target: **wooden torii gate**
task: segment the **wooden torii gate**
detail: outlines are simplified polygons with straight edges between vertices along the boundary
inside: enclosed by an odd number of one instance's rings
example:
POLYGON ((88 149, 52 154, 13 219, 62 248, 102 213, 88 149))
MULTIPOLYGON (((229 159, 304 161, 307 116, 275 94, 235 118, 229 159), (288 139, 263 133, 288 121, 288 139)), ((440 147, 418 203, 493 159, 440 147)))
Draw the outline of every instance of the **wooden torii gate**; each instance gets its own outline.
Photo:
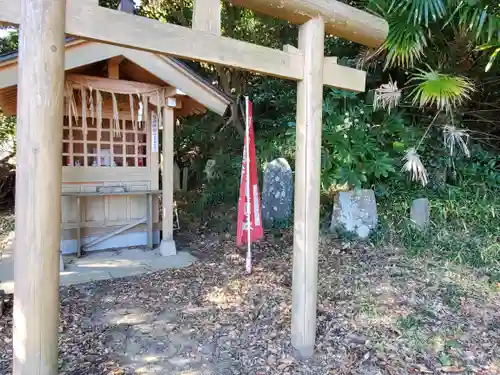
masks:
POLYGON ((288 46, 281 51, 220 36, 221 0, 195 0, 193 29, 135 16, 97 6, 97 0, 0 0, 0 22, 20 26, 17 135, 16 228, 14 322, 14 375, 56 375, 58 370, 59 262, 61 196, 61 156, 64 91, 64 34, 130 48, 244 69, 254 72, 298 81, 297 116, 297 136, 293 278, 292 344, 304 356, 312 356, 316 329, 317 265, 320 195, 320 174, 323 85, 359 92, 365 90, 365 73, 336 64, 336 58, 323 56, 325 32, 371 47, 380 47, 388 34, 388 24, 384 20, 334 0, 231 0, 236 4, 299 24, 299 48, 288 46))

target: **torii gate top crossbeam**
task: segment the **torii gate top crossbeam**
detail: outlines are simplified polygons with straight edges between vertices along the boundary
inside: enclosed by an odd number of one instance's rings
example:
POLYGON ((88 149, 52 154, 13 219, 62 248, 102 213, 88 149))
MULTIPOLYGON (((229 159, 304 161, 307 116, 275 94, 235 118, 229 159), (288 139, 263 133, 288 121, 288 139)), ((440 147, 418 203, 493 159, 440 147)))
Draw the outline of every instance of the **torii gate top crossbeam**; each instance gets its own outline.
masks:
POLYGON ((387 22, 383 19, 335 0, 230 0, 234 3, 264 14, 283 19, 296 24, 303 24, 313 17, 321 16, 325 22, 325 31, 330 34, 373 48, 379 47, 385 40, 388 34, 389 27, 387 22))
MULTIPOLYGON (((220 36, 210 33, 141 17, 75 0, 66 0, 65 28, 66 34, 73 35, 78 37, 145 51, 239 68, 260 73, 299 81, 303 79, 303 57, 300 51, 282 51, 220 36)), ((357 92, 364 91, 366 73, 325 60, 324 85, 357 92)), ((0 21, 18 25, 21 20, 21 10, 20 1, 0 0, 0 21)))

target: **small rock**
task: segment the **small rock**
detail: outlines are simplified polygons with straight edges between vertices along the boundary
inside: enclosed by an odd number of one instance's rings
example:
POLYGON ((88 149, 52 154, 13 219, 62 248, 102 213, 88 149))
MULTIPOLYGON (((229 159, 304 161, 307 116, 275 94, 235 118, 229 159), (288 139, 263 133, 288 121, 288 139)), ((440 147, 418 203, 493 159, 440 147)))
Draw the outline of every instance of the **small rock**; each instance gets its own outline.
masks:
POLYGON ((472 351, 465 351, 464 354, 464 358, 468 361, 474 361, 476 357, 472 351))
POLYGON ((352 334, 351 334, 347 336, 347 339, 348 343, 353 343, 359 345, 364 345, 370 342, 369 341, 369 340, 363 337, 352 334))
POLYGON ((382 373, 381 369, 377 366, 368 362, 368 363, 365 362, 364 364, 360 365, 355 373, 361 375, 382 375, 382 373))
POLYGON ((200 351, 201 353, 206 355, 214 353, 216 349, 216 345, 212 343, 207 344, 203 345, 200 351))
POLYGON ((274 355, 270 355, 272 356, 269 356, 267 360, 267 364, 270 366, 274 366, 275 365, 277 360, 275 356, 274 355))

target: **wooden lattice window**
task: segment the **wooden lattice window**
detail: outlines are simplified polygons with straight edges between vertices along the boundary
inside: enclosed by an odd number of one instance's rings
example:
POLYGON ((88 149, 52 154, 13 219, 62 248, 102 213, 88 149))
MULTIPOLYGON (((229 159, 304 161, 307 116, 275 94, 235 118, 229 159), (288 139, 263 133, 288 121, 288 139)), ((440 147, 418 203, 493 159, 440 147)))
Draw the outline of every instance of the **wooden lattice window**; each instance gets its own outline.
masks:
POLYGON ((63 130, 63 143, 62 166, 107 167, 147 167, 147 160, 148 140, 146 126, 139 127, 137 124, 134 128, 132 121, 120 121, 120 131, 118 132, 112 125, 112 120, 108 119, 102 119, 102 125, 100 129, 97 128, 97 122, 90 118, 87 119, 86 130, 82 126, 80 117, 77 124, 74 118, 70 125, 67 115, 65 116, 63 130))

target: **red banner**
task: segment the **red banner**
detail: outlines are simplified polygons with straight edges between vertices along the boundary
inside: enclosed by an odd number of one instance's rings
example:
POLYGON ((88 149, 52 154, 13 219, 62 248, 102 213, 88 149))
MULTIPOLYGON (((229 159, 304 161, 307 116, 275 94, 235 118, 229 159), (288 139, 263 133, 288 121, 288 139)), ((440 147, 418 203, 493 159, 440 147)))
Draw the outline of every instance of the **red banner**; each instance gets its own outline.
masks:
POLYGON ((246 116, 248 140, 245 135, 245 143, 242 166, 242 171, 238 209, 237 235, 236 242, 237 246, 241 246, 248 243, 248 223, 250 226, 250 244, 260 239, 264 236, 262 222, 261 205, 257 174, 256 156, 253 123, 253 106, 251 101, 246 99, 246 116), (249 155, 247 155, 247 145, 249 149, 249 155), (250 178, 249 185, 247 179, 250 178))

